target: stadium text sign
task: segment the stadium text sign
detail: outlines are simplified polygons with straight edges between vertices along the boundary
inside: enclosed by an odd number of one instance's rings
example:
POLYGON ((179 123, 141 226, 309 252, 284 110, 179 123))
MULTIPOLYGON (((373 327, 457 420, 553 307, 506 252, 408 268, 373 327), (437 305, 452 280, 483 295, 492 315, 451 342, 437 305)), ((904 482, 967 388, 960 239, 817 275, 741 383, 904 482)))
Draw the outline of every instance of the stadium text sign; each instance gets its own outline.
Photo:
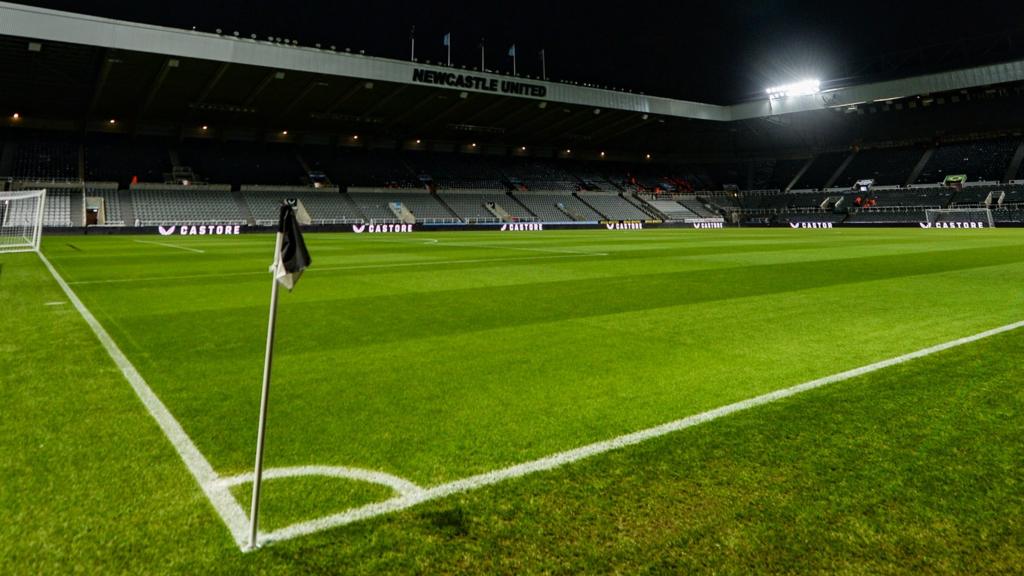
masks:
POLYGON ((802 228, 832 229, 835 226, 832 222, 790 222, 789 225, 793 229, 802 228))
POLYGON ((416 68, 413 72, 413 82, 455 88, 464 88, 487 92, 520 95, 542 98, 547 95, 547 87, 542 85, 520 82, 512 80, 502 80, 467 74, 416 68))
POLYGON ((693 228, 700 229, 720 229, 724 228, 724 222, 693 222, 692 224, 693 228))
POLYGON ((409 233, 413 232, 413 224, 364 224, 362 225, 353 225, 351 230, 355 233, 409 233))
POLYGON ((240 235, 241 225, 182 225, 181 226, 157 227, 160 235, 167 236, 174 235, 177 231, 178 235, 184 236, 191 235, 207 236, 205 235, 240 235))
POLYGON ((605 227, 609 230, 639 230, 643 229, 643 221, 616 221, 614 222, 604 222, 605 227))
POLYGON ((524 231, 543 231, 543 223, 506 223, 501 226, 501 231, 521 232, 524 231))
POLYGON ((988 227, 985 222, 937 222, 933 223, 921 222, 919 224, 921 228, 930 229, 940 229, 938 228, 947 229, 953 228, 962 229, 979 229, 988 227))

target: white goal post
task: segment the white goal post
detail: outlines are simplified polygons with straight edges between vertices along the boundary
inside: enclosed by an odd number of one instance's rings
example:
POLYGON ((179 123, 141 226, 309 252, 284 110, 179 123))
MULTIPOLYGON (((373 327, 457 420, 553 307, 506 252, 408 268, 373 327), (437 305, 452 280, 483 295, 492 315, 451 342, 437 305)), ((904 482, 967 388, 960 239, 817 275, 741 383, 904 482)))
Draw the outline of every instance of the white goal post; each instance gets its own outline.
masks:
POLYGON ((38 251, 42 234, 43 221, 46 190, 0 192, 0 253, 34 251, 38 251))
POLYGON ((991 210, 983 207, 962 207, 960 208, 934 209, 926 210, 927 224, 931 226, 948 224, 949 227, 994 228, 995 224, 991 210))

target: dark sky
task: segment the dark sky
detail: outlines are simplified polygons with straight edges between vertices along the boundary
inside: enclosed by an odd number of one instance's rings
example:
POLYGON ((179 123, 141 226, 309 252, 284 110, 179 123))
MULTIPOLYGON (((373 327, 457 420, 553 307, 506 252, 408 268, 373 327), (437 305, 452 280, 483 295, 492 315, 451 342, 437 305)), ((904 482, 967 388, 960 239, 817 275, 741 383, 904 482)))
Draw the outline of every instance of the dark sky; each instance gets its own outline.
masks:
POLYGON ((520 73, 540 75, 538 50, 546 49, 549 77, 621 87, 653 94, 717 103, 731 103, 759 96, 765 87, 813 76, 835 84, 905 76, 1024 57, 1024 4, 1011 0, 950 3, 945 7, 936 2, 824 0, 744 0, 732 2, 696 2, 656 0, 565 2, 474 0, 372 0, 321 2, 271 2, 224 0, 158 2, 147 0, 26 0, 26 4, 142 22, 210 31, 217 29, 294 38, 305 44, 335 44, 383 57, 409 58, 409 31, 415 24, 419 59, 443 60, 442 34, 452 32, 454 62, 478 65, 480 38, 485 38, 488 68, 512 69, 507 47, 518 44, 520 73))

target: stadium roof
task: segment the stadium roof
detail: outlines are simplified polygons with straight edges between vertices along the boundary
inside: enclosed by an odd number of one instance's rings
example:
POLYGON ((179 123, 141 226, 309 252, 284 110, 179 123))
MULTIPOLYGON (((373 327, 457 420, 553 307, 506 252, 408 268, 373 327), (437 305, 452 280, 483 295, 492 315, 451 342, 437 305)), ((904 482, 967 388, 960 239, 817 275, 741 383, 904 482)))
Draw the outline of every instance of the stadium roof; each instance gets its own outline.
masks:
POLYGON ((653 150, 678 149, 682 137, 712 148, 715 140, 733 140, 740 126, 754 142, 759 132, 771 132, 774 147, 784 146, 787 132, 793 148, 806 144, 806 135, 793 128, 795 112, 810 113, 818 121, 820 113, 997 85, 1012 85, 1024 81, 1024 60, 869 84, 832 88, 826 83, 821 93, 775 100, 766 97, 730 106, 687 101, 440 65, 380 58, 323 47, 287 45, 280 41, 155 26, 0 2, 0 62, 5 62, 0 82, 6 89, 0 103, 27 116, 74 119, 88 126, 111 119, 121 119, 133 127, 165 125, 170 128, 213 124, 256 131, 364 133, 386 138, 460 138, 561 146, 618 147, 653 150))

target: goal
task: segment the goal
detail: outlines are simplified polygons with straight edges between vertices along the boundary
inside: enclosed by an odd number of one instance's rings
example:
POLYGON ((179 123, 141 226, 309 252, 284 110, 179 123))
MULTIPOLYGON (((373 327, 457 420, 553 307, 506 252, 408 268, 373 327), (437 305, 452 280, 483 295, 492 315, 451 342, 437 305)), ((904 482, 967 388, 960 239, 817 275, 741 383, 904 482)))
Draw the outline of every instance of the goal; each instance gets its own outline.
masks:
POLYGON ((929 227, 972 228, 992 228, 996 226, 990 209, 981 207, 972 208, 927 209, 926 214, 927 223, 929 227))
POLYGON ((46 191, 42 190, 29 191, 0 192, 0 253, 30 251, 38 251, 42 232, 43 217, 46 191))

